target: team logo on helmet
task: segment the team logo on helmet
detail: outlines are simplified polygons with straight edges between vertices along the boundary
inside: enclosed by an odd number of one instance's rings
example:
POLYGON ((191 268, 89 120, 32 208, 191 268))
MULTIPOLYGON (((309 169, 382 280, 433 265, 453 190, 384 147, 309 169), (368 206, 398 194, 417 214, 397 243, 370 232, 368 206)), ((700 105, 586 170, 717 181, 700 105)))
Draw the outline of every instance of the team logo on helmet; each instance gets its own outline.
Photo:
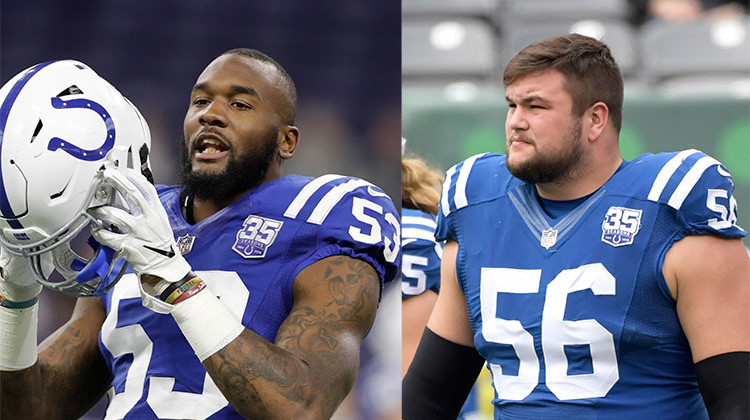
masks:
POLYGON ((52 137, 48 144, 48 150, 53 151, 61 149, 72 156, 78 159, 88 161, 96 161, 104 158, 109 151, 114 147, 115 141, 115 125, 106 109, 101 105, 95 101, 88 99, 74 99, 69 101, 65 101, 54 96, 51 100, 52 106, 57 109, 88 109, 96 113, 102 119, 106 129, 106 137, 104 142, 99 148, 92 150, 88 150, 81 148, 70 142, 58 137, 52 137))
POLYGON ((623 246, 632 244, 636 234, 640 231, 642 210, 613 206, 608 209, 602 224, 602 241, 615 247, 623 246))
POLYGON ((149 171, 148 154, 150 134, 147 124, 135 106, 109 83, 90 68, 73 59, 41 63, 24 70, 0 87, 0 154, 0 245, 13 254, 28 257, 36 280, 47 287, 76 297, 99 296, 111 288, 127 267, 124 260, 112 250, 101 246, 88 236, 88 227, 97 224, 86 211, 92 207, 115 204, 115 194, 110 194, 100 175, 103 167, 139 169, 143 172, 149 171), (60 275, 53 276, 43 269, 42 258, 48 251, 53 253, 54 270, 60 275))
POLYGON ((243 227, 237 232, 236 239, 232 249, 244 258, 248 259, 253 258, 261 258, 265 257, 267 250, 274 242, 284 222, 255 215, 249 215, 243 223, 243 227))

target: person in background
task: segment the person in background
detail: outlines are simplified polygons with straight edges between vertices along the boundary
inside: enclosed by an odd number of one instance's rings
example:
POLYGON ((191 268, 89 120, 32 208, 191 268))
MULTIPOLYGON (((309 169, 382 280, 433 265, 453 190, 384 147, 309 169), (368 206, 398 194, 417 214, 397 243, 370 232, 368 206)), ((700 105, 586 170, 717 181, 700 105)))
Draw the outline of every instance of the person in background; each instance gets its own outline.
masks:
POLYGON ((440 262, 443 244, 434 239, 435 224, 443 178, 442 174, 432 169, 423 160, 416 158, 403 158, 401 163, 402 195, 402 377, 411 362, 423 331, 438 295, 440 284, 440 262))
MULTIPOLYGON (((421 158, 410 156, 402 159, 402 327, 402 376, 405 374, 413 358, 428 319, 436 301, 440 285, 440 265, 443 243, 434 239, 435 224, 443 178, 443 174, 430 167, 421 158)), ((489 401, 492 391, 488 371, 483 370, 467 398, 459 415, 458 419, 472 419, 491 418, 491 405, 489 401)))

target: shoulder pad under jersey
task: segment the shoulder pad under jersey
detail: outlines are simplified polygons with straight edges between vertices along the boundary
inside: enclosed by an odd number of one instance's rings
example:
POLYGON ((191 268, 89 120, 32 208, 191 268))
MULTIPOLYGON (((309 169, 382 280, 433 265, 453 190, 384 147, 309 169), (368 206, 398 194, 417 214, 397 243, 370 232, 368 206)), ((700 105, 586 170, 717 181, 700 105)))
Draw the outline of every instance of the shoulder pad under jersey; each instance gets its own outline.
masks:
POLYGON ((713 234, 730 237, 741 237, 746 235, 745 231, 737 225, 737 202, 733 195, 734 185, 729 171, 717 160, 695 149, 683 151, 640 156, 631 163, 638 166, 639 178, 650 181, 641 185, 641 189, 638 194, 653 202, 668 206, 675 211, 684 225, 687 234, 713 234))
POLYGON ((439 241, 454 237, 448 231, 448 219, 452 213, 468 206, 492 200, 504 196, 510 185, 515 185, 522 182, 511 175, 506 166, 506 156, 494 153, 483 153, 471 157, 453 166, 446 172, 438 214, 436 236, 439 241))
POLYGON ((319 229, 318 240, 320 251, 331 255, 342 254, 367 261, 375 268, 383 282, 391 281, 398 273, 400 261, 400 220, 392 200, 381 189, 367 181, 356 178, 330 174, 310 180, 300 189, 285 209, 283 215, 287 218, 305 222, 319 229))

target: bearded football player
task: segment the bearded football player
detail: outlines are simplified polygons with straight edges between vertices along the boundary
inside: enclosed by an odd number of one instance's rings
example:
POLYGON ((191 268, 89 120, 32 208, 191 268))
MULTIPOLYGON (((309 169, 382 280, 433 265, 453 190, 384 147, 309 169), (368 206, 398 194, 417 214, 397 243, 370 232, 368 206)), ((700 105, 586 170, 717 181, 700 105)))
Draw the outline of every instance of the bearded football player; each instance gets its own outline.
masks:
MULTIPOLYGON (((130 153, 93 160, 92 175, 61 180, 72 186, 85 184, 80 217, 103 264, 80 257, 64 239, 50 241, 57 231, 42 225, 32 207, 33 185, 24 190, 29 198, 12 196, 6 181, 16 168, 3 162, 3 278, 0 282, 2 354, 0 358, 2 418, 73 418, 86 412, 105 392, 110 396, 106 418, 144 419, 149 418, 329 418, 354 384, 359 362, 359 348, 374 319, 383 283, 392 280, 399 270, 400 221, 393 204, 384 192, 367 181, 335 174, 313 178, 282 174, 282 162, 294 155, 301 131, 295 126, 296 92, 292 79, 276 61, 258 50, 234 49, 219 56, 204 69, 193 86, 184 123, 182 185, 153 187, 146 178, 148 158, 140 159, 130 133, 115 131, 115 143, 130 153), (79 299, 71 319, 36 349, 34 341, 39 278, 47 283, 50 265, 66 279, 51 286, 92 297, 79 299), (111 267, 123 259, 131 268, 113 285, 121 267, 111 267), (93 276, 84 292, 76 285, 93 276), (28 215, 19 207, 24 199, 28 202, 28 215)), ((35 112, 61 91, 57 73, 66 62, 39 65, 10 81, 1 91, 3 124, 14 125, 16 117, 35 112), (25 96, 42 103, 38 108, 15 109, 25 96)), ((82 166, 87 162, 62 148, 51 151, 47 146, 57 134, 46 125, 30 143, 36 119, 27 117, 21 130, 0 134, 4 159, 7 145, 23 144, 82 166)), ((63 84, 78 84, 74 70, 63 84)), ((85 152, 102 142, 96 138, 90 147, 79 146, 85 152)), ((72 97, 87 99, 86 88, 72 97)), ((89 124, 107 127, 93 118, 89 124)), ((113 130, 120 129, 113 115, 113 130)))

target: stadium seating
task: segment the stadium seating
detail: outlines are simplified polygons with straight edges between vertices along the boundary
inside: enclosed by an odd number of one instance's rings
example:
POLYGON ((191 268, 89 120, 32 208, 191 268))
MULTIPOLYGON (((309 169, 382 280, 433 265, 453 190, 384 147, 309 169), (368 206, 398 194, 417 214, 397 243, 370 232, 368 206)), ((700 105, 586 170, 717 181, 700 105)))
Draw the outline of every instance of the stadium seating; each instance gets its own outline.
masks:
MULTIPOLYGON (((628 13, 628 5, 626 0, 567 0, 563 1, 555 0, 505 0, 502 8, 497 13, 503 15, 500 20, 504 21, 511 18, 527 22, 532 21, 547 21, 559 19, 579 19, 583 17, 595 19, 624 19, 628 13)), ((405 4, 412 0, 404 0, 405 4)))
POLYGON ((442 77, 453 78, 468 77, 479 79, 490 77, 495 69, 496 59, 496 35, 490 25, 483 20, 470 18, 440 19, 421 18, 404 21, 402 32, 402 70, 404 78, 417 77, 438 78, 442 77))
POLYGON ((497 85, 504 66, 520 49, 537 40, 557 35, 574 32, 592 36, 608 43, 625 77, 626 93, 662 92, 669 96, 729 94, 746 98, 750 79, 750 18, 719 21, 707 18, 679 24, 653 20, 640 27, 629 22, 631 10, 628 0, 475 0, 453 1, 429 0, 403 0, 403 40, 402 60, 405 87, 443 87, 455 81, 470 81, 480 88, 497 85))
POLYGON ((653 82, 659 82, 667 78, 696 75, 716 75, 747 76, 750 72, 750 18, 721 20, 704 19, 678 24, 655 21, 646 24, 641 31, 640 47, 643 57, 643 75, 653 82))
POLYGON ((637 70, 638 59, 637 52, 637 40, 633 28, 623 21, 588 18, 586 19, 557 19, 549 21, 536 21, 519 24, 505 30, 502 39, 502 50, 500 64, 502 69, 509 60, 523 48, 531 43, 545 38, 568 33, 579 33, 603 40, 608 44, 625 77, 633 76, 637 70))
POLYGON ((498 8, 502 0, 471 0, 449 1, 423 0, 407 0, 402 2, 402 15, 406 20, 413 16, 440 16, 459 17, 463 16, 474 17, 492 16, 498 8))

